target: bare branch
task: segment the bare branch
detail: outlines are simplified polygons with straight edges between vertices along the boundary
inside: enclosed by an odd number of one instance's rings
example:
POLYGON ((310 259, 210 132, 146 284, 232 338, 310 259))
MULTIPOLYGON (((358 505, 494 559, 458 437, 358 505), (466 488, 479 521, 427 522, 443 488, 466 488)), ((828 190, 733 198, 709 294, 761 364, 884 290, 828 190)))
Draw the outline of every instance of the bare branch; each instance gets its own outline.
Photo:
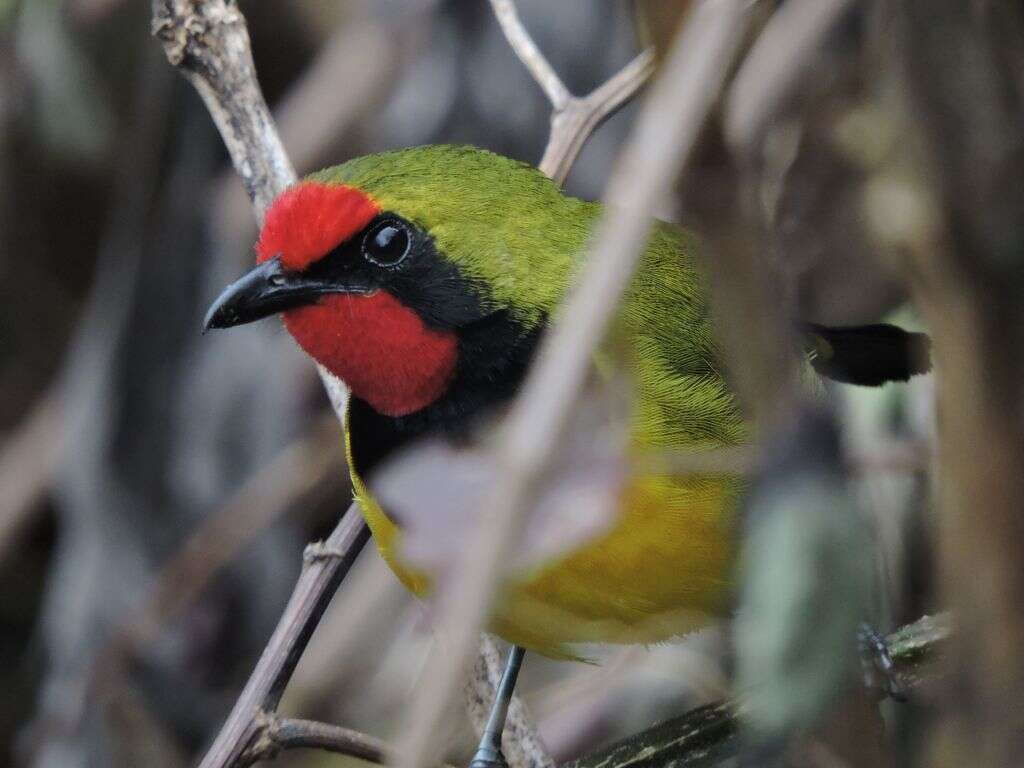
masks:
POLYGON ((303 719, 282 718, 274 712, 260 710, 255 719, 255 730, 250 747, 236 760, 235 765, 242 768, 263 760, 273 759, 282 751, 299 748, 314 748, 357 758, 381 765, 387 761, 389 753, 384 742, 372 736, 331 724, 303 719))
MULTIPOLYGON (((282 144, 257 80, 245 19, 235 3, 228 0, 152 0, 152 33, 162 42, 169 62, 185 76, 201 96, 223 139, 235 169, 241 178, 255 209, 257 219, 261 221, 268 207, 279 194, 296 181, 296 174, 282 144)), ((332 404, 341 420, 347 391, 340 381, 318 365, 320 376, 332 404)))
POLYGON ((169 62, 179 69, 200 94, 221 134, 236 170, 241 178, 261 220, 272 201, 296 179, 295 171, 284 150, 257 81, 245 19, 236 4, 227 0, 200 2, 193 0, 153 0, 152 33, 162 42, 169 62))
MULTIPOLYGON (((393 752, 384 741, 366 734, 324 722, 302 719, 281 717, 274 712, 260 711, 255 719, 258 729, 252 745, 238 760, 236 765, 241 768, 263 760, 273 759, 282 751, 305 748, 321 750, 357 758, 380 765, 392 762, 393 752)), ((439 768, 452 768, 444 763, 439 768)))
POLYGON ((631 99, 653 73, 655 63, 653 51, 646 49, 615 75, 585 97, 578 97, 571 94, 541 52, 520 20, 513 0, 490 0, 494 13, 510 46, 548 97, 552 105, 551 129, 545 152, 538 166, 542 172, 562 184, 586 140, 601 123, 631 99))
POLYGON ((537 46, 523 25, 517 11, 514 0, 491 0, 491 6, 506 38, 513 50, 540 86, 551 103, 555 112, 565 109, 573 97, 537 46))
POLYGON ((585 97, 571 97, 562 109, 554 111, 551 118, 551 133, 539 168, 559 183, 563 183, 585 142, 599 125, 633 97, 646 82, 654 71, 655 61, 653 51, 646 49, 609 80, 585 97))
POLYGON ((302 571, 291 598, 251 677, 217 738, 199 768, 220 768, 237 765, 239 758, 259 733, 259 725, 255 718, 257 712, 274 710, 315 628, 338 586, 370 535, 357 507, 353 503, 326 541, 308 546, 302 571))
POLYGON ((499 581, 502 549, 515 536, 522 510, 528 507, 561 439, 590 367, 592 356, 630 279, 649 232, 651 210, 666 195, 694 145, 700 129, 717 96, 742 37, 748 15, 742 0, 714 0, 699 5, 674 45, 662 74, 618 163, 605 199, 610 204, 594 235, 595 248, 586 263, 580 281, 564 305, 560 320, 547 334, 502 432, 497 457, 503 473, 483 505, 476 527, 468 533, 464 556, 453 568, 452 588, 440 596, 438 629, 449 641, 448 652, 428 667, 411 708, 398 766, 412 768, 435 761, 441 713, 456 691, 499 581))

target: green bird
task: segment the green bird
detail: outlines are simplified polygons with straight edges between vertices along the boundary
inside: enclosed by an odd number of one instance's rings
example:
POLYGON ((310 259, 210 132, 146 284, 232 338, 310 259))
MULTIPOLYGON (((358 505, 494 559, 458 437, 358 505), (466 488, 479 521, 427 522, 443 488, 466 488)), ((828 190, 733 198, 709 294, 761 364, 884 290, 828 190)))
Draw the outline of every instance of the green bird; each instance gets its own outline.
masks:
MULTIPOLYGON (((289 332, 309 355, 349 387, 345 440, 353 487, 382 556, 405 585, 420 596, 430 590, 429 580, 401 557, 402 524, 377 503, 367 489, 365 476, 399 449, 422 436, 456 437, 516 394, 541 335, 575 278, 602 206, 570 197, 534 167, 484 150, 452 146, 426 146, 361 157, 311 175, 283 193, 268 211, 257 243, 257 267, 225 290, 206 315, 206 328, 225 328, 280 313, 289 332)), ((571 645, 582 642, 652 642, 681 634, 728 610, 738 531, 736 509, 742 481, 731 475, 675 476, 650 472, 630 475, 619 490, 617 519, 601 533, 544 563, 508 577, 494 608, 490 628, 513 644, 554 656, 572 656, 571 645)), ((697 239, 675 226, 656 221, 635 276, 616 315, 608 342, 624 360, 634 397, 628 430, 628 453, 737 446, 747 441, 748 427, 724 378, 711 326, 707 292, 696 263, 697 239)), ((839 329, 805 324, 812 363, 821 374, 846 382, 875 385, 928 370, 928 338, 886 325, 839 329)))

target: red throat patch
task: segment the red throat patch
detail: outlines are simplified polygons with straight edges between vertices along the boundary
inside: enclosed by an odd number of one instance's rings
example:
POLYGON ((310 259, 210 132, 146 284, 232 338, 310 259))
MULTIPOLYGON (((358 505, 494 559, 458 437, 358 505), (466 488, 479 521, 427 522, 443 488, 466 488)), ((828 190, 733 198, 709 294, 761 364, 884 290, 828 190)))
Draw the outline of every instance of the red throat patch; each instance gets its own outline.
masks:
POLYGON ((285 326, 304 350, 347 384, 353 393, 380 413, 393 417, 410 414, 432 403, 444 393, 455 371, 457 356, 457 340, 455 334, 435 331, 426 327, 418 314, 383 290, 369 295, 339 294, 323 296, 318 303, 283 313, 285 326))
POLYGON ((291 187, 278 197, 267 212, 256 249, 259 264, 278 254, 284 266, 291 270, 302 270, 363 229, 380 211, 379 205, 362 191, 348 186, 305 181, 291 187))

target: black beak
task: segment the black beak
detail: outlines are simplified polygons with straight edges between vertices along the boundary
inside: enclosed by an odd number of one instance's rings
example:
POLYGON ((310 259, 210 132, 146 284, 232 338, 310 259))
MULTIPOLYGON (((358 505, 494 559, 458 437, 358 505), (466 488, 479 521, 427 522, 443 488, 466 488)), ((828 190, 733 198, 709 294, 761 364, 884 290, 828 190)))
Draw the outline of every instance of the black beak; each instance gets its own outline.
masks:
POLYGON ((286 310, 313 303, 322 295, 332 293, 367 293, 367 287, 346 284, 330 276, 286 271, 277 256, 261 264, 225 289, 208 310, 203 323, 203 330, 226 328, 252 322, 286 310))

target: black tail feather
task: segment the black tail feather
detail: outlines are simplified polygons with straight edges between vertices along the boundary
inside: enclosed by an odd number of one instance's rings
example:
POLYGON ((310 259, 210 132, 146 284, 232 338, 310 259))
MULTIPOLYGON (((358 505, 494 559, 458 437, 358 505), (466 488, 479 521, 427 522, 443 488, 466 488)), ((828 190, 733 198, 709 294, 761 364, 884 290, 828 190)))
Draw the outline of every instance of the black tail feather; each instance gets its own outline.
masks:
POLYGON ((868 386, 878 386, 889 381, 905 381, 914 375, 928 372, 931 368, 930 338, 924 333, 909 332, 890 324, 876 324, 847 327, 830 327, 803 322, 800 327, 806 337, 811 364, 821 376, 840 382, 868 386))

